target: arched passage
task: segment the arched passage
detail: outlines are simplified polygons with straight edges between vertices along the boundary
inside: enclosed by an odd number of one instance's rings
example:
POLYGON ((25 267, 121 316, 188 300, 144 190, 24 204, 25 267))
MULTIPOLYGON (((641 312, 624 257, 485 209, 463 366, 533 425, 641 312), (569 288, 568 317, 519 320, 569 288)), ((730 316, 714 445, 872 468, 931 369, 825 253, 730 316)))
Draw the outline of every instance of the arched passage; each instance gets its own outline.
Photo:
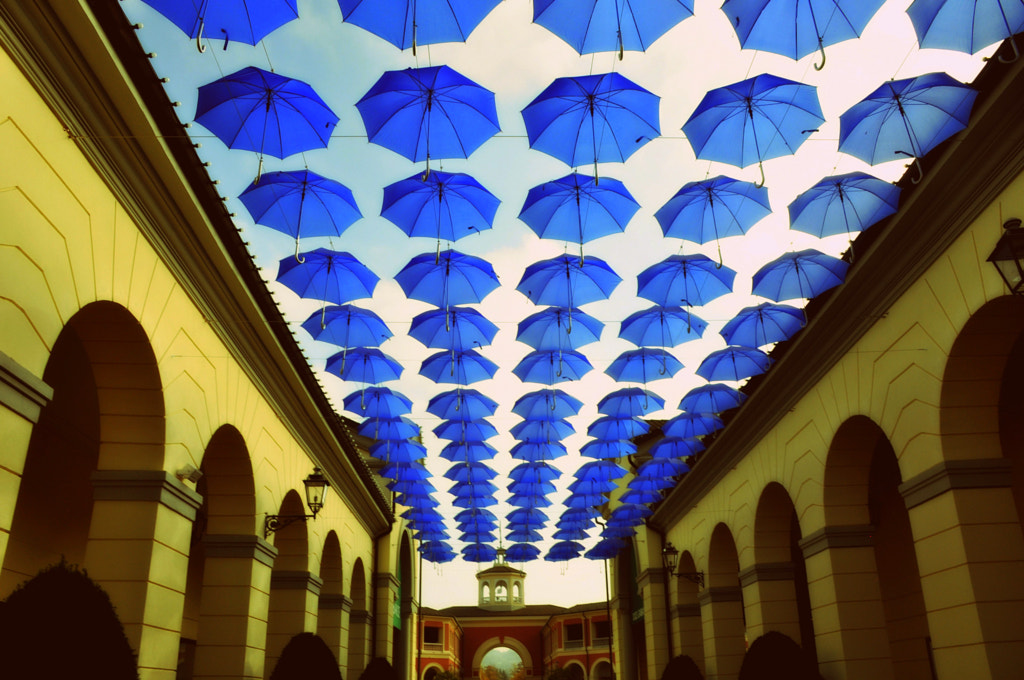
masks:
POLYGON ((738 557, 733 537, 728 527, 720 522, 713 530, 709 547, 709 558, 706 580, 707 587, 700 593, 703 629, 705 637, 705 663, 708 675, 721 678, 734 678, 738 673, 745 650, 745 616, 742 590, 740 586, 738 557))
POLYGON ((393 665, 398 673, 400 680, 406 680, 410 657, 412 636, 410 632, 412 628, 412 614, 414 598, 416 577, 413 570, 410 541, 408 532, 403 532, 400 541, 398 568, 398 579, 399 583, 394 621, 393 654, 394 661, 393 665))
MULTIPOLYGON (((278 529, 273 535, 274 544, 278 551, 271 576, 266 649, 265 676, 273 669, 282 650, 291 638, 302 632, 312 632, 315 627, 314 619, 321 585, 320 579, 309 572, 308 539, 306 522, 299 520, 278 529)), ((305 508, 299 494, 294 490, 289 490, 282 501, 279 514, 286 517, 305 516, 305 508)))
POLYGON ((701 618, 701 609, 699 599, 699 587, 696 576, 697 570, 692 554, 688 551, 683 551, 680 555, 678 564, 677 591, 674 631, 679 631, 679 645, 673 644, 674 648, 679 650, 679 654, 691 656, 700 668, 704 669, 704 639, 701 618))
POLYGON ((343 668, 347 665, 347 635, 349 603, 343 595, 343 567, 340 543, 337 535, 334 531, 330 531, 324 543, 321 560, 320 577, 323 583, 318 603, 317 630, 318 636, 323 639, 336 658, 339 666, 343 668))
POLYGON ((350 580, 352 608, 350 616, 348 644, 348 672, 345 678, 358 678, 366 666, 369 649, 369 635, 370 617, 368 606, 365 571, 361 558, 356 558, 353 564, 352 572, 350 580))
POLYGON ((772 482, 765 487, 759 500, 755 518, 754 552, 755 564, 744 572, 741 578, 746 590, 754 595, 757 607, 747 606, 758 613, 758 622, 751 621, 748 630, 749 637, 755 639, 772 630, 783 633, 801 645, 815 659, 815 643, 806 566, 799 542, 802 537, 798 516, 788 493, 780 483, 772 482))
POLYGON ((506 647, 514 651, 519 657, 527 674, 532 675, 536 666, 533 665, 535 661, 529 650, 528 646, 514 637, 504 635, 490 638, 481 642, 473 652, 472 661, 472 671, 475 676, 479 676, 480 670, 483 664, 484 657, 491 651, 501 647, 506 647))

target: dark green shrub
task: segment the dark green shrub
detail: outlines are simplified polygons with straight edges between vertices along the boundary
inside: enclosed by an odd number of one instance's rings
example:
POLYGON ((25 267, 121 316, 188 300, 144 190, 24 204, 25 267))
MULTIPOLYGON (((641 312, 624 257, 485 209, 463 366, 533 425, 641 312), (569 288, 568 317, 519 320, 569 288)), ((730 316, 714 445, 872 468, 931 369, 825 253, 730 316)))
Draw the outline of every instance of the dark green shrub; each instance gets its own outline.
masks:
POLYGON ((304 632, 296 635, 285 645, 269 680, 342 680, 337 660, 333 653, 323 639, 312 633, 304 632))
POLYGON ((815 661, 793 639, 778 631, 770 631, 755 640, 750 646, 744 658, 739 675, 739 680, 775 680, 776 678, 790 680, 821 680, 815 661))
POLYGON ((689 655, 680 655, 673 658, 666 667, 661 677, 661 680, 703 680, 703 676, 696 662, 689 655))

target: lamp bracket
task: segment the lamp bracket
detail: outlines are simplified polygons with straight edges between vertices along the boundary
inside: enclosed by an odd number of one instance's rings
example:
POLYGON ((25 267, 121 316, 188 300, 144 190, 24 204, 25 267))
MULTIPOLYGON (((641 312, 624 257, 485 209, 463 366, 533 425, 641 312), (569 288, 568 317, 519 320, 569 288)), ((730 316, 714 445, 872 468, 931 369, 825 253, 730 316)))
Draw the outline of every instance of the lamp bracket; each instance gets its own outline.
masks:
POLYGON ((705 586, 704 572, 700 571, 695 571, 693 572, 680 572, 679 576, 680 576, 698 585, 702 590, 705 586))
POLYGON ((264 524, 264 538, 267 539, 272 534, 298 521, 304 521, 315 518, 316 514, 304 515, 272 515, 266 514, 264 524))

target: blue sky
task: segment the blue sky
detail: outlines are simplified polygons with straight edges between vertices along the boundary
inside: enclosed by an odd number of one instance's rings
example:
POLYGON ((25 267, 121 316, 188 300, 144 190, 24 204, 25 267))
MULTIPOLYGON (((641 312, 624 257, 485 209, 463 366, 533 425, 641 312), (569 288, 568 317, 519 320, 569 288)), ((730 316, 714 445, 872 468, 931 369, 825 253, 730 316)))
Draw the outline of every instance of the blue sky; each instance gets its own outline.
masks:
MULTIPOLYGON (((750 294, 750 276, 760 266, 787 251, 814 248, 836 256, 848 247, 846 235, 821 239, 788 230, 787 204, 824 176, 861 170, 892 181, 905 171, 902 160, 873 167, 837 151, 839 115, 886 80, 942 70, 967 83, 980 71, 983 56, 919 49, 906 9, 910 0, 890 0, 873 19, 860 39, 829 47, 825 70, 815 71, 816 53, 797 62, 774 54, 742 50, 718 0, 695 0, 695 15, 669 31, 645 53, 580 55, 533 20, 530 0, 504 0, 463 44, 421 46, 415 56, 345 22, 335 0, 299 0, 300 19, 279 29, 258 46, 212 43, 204 55, 175 27, 138 0, 122 2, 129 19, 145 24, 137 33, 144 47, 158 55, 152 60, 184 124, 194 117, 197 87, 250 64, 309 82, 341 118, 328 148, 281 160, 267 159, 264 171, 308 168, 350 187, 365 217, 338 238, 305 240, 304 249, 320 245, 352 252, 382 278, 372 300, 353 301, 378 312, 396 335, 381 348, 407 366, 401 381, 390 385, 416 400, 412 418, 424 428, 430 470, 440 477, 450 464, 436 456, 442 444, 428 432, 440 421, 424 411, 429 398, 445 389, 416 374, 421 360, 433 352, 405 335, 412 317, 431 306, 406 299, 393 277, 414 255, 436 249, 433 239, 411 239, 379 215, 383 187, 424 168, 368 141, 355 104, 385 70, 445 64, 495 92, 501 131, 468 159, 434 162, 432 168, 469 173, 502 200, 493 228, 460 240, 453 247, 491 261, 503 285, 478 308, 500 328, 497 339, 482 352, 500 365, 495 378, 473 386, 501 402, 492 423, 504 433, 520 420, 509 411, 516 397, 541 386, 521 383, 510 370, 531 349, 515 341, 516 323, 539 309, 514 289, 527 264, 565 252, 565 243, 542 240, 516 218, 529 188, 570 173, 566 164, 529 148, 520 111, 556 77, 617 71, 660 97, 661 136, 649 142, 624 164, 602 163, 601 175, 622 180, 642 207, 624 232, 587 244, 585 253, 605 259, 625 281, 608 300, 587 305, 583 310, 606 323, 602 341, 583 350, 595 369, 580 382, 558 386, 585 400, 585 408, 571 421, 580 434, 597 417, 596 400, 619 387, 603 371, 615 357, 633 345, 617 337, 619 321, 651 303, 636 297, 636 274, 675 252, 703 252, 717 259, 716 244, 698 245, 663 236, 653 214, 685 183, 721 174, 757 182, 757 165, 744 169, 698 160, 680 129, 706 91, 766 72, 816 86, 826 121, 793 156, 767 161, 764 165, 773 213, 741 237, 721 241, 724 263, 738 272, 734 293, 693 311, 710 324, 703 338, 671 350, 686 366, 675 378, 648 385, 665 399, 668 408, 654 417, 669 418, 683 393, 705 381, 693 373, 706 353, 726 346, 717 330, 741 308, 765 301, 750 294)), ((294 252, 294 240, 253 223, 236 197, 252 182, 257 170, 256 154, 230 150, 194 123, 188 130, 202 146, 198 148, 266 278, 318 371, 336 348, 312 341, 297 325, 320 307, 274 282, 278 261, 294 252)), ((580 558, 567 563, 529 562, 528 601, 567 605, 605 599, 601 565, 580 558)), ((436 607, 475 602, 475 564, 458 562, 426 570, 425 604, 436 607)), ((324 374, 321 383, 340 410, 343 396, 360 387, 324 374)), ((507 452, 514 440, 503 434, 491 441, 501 452, 493 467, 505 472, 514 464, 507 452)), ((576 454, 554 462, 568 474, 584 461, 576 454)), ((566 441, 572 452, 586 440, 578 433, 566 441)), ((558 486, 560 501, 572 477, 565 476, 558 486)), ((448 481, 435 482, 444 497, 448 481)), ((507 480, 497 479, 504 499, 507 480)))

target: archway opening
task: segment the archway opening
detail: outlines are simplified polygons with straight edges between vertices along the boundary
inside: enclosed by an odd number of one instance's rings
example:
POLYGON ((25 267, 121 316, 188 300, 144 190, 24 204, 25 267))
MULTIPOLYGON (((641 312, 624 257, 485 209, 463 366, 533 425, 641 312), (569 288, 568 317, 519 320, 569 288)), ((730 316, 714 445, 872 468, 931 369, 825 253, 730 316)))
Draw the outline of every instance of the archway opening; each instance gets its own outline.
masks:
POLYGON ((524 662, 521 656, 514 649, 504 646, 499 646, 490 650, 483 656, 479 671, 479 680, 522 680, 525 676, 524 662))
POLYGON ((348 643, 348 671, 345 678, 359 678, 366 666, 369 643, 368 637, 370 620, 367 597, 365 573, 362 558, 356 558, 353 567, 350 582, 352 604, 351 608, 348 643))

